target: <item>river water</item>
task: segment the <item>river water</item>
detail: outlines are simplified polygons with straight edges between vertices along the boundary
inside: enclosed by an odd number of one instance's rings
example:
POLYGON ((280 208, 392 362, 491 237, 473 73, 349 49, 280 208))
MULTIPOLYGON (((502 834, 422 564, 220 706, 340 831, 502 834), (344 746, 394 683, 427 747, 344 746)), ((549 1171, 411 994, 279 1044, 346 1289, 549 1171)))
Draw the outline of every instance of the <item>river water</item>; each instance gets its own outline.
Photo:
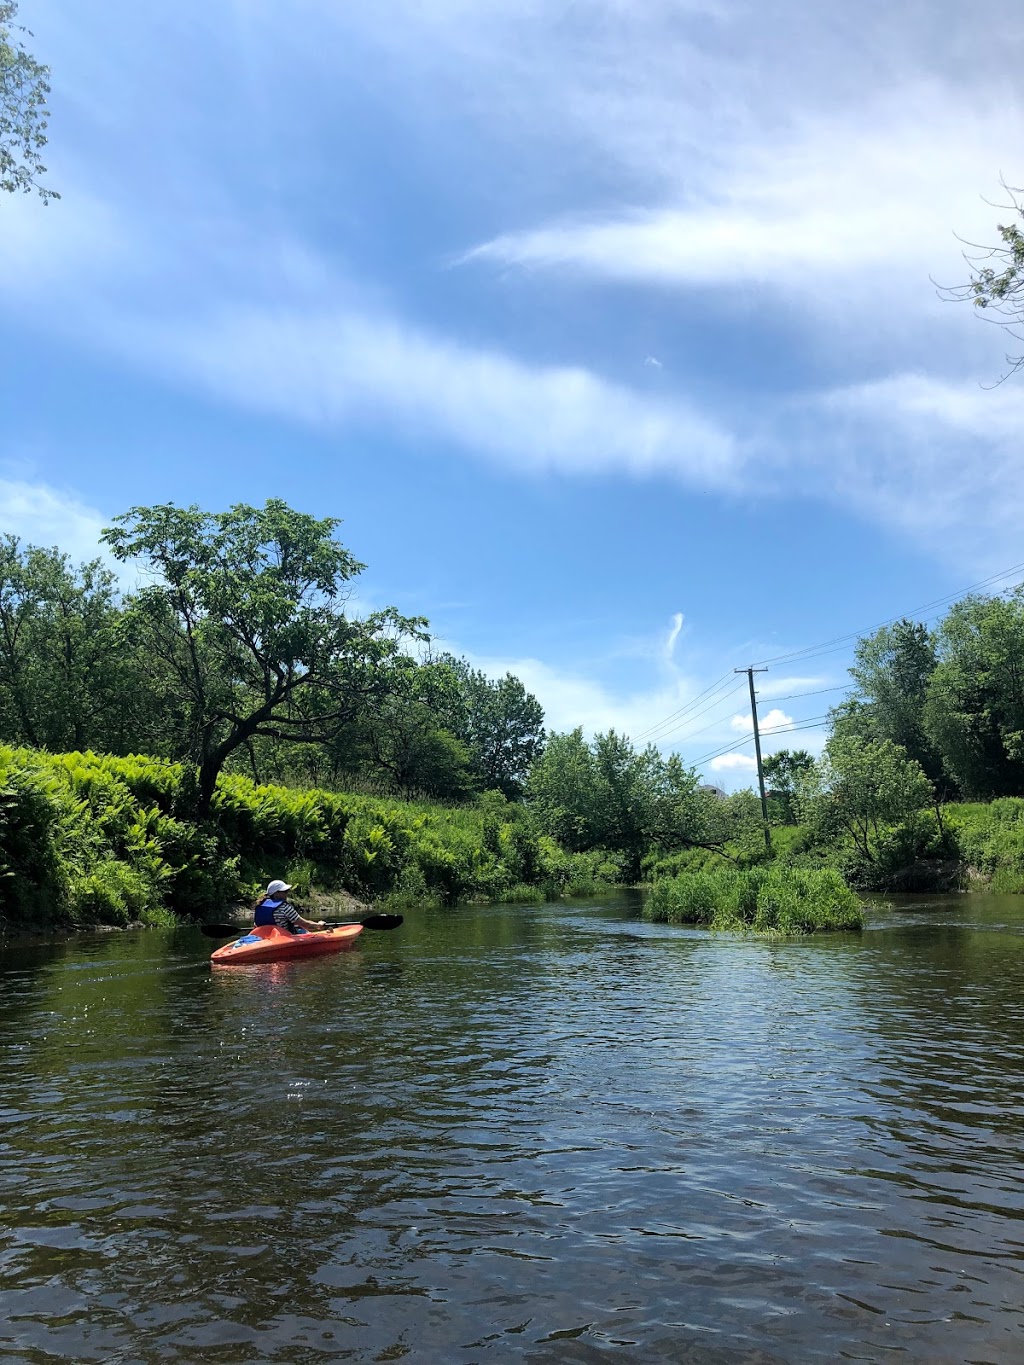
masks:
POLYGON ((321 961, 211 972, 208 941, 189 929, 90 936, 0 950, 0 1360, 6 1362, 651 1361, 727 1363, 856 1360, 1021 1362, 1024 1348, 1024 898, 982 895, 910 900, 873 910, 865 933, 775 944, 641 922, 635 895, 601 902, 410 913, 399 931, 364 935, 353 952, 321 961))

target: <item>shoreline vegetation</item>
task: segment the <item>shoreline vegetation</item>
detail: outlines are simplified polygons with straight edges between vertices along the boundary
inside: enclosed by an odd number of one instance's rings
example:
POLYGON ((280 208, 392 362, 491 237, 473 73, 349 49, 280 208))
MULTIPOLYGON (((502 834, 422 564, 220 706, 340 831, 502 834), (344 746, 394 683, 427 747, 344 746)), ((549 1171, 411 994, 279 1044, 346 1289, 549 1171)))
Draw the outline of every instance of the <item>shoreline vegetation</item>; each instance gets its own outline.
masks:
MULTIPOLYGON (((0 746, 0 883, 4 888, 2 929, 15 932, 173 923, 243 911, 271 875, 285 875, 302 901, 356 913, 372 905, 396 910, 482 899, 527 905, 565 896, 588 896, 629 884, 622 859, 602 850, 568 852, 540 829, 534 811, 493 791, 470 805, 452 806, 262 784, 236 773, 221 777, 206 824, 186 821, 174 812, 188 772, 182 764, 143 756, 57 755, 0 746)), ((767 859, 756 824, 746 826, 746 836, 714 848, 695 847, 643 859, 640 881, 649 891, 643 914, 651 920, 778 936, 863 927, 859 897, 838 868, 825 865, 836 849, 816 842, 809 827, 774 827, 774 857, 767 859)), ((924 859, 900 872, 908 889, 988 886, 997 891, 1024 891, 1024 799, 1004 798, 993 803, 952 806, 924 814, 934 842, 941 836, 947 858, 924 859)))
POLYGON ((471 806, 452 807, 254 783, 240 774, 223 775, 215 791, 209 820, 201 824, 174 813, 188 771, 183 765, 143 756, 112 757, 86 753, 51 755, 31 750, 0 747, 0 883, 4 888, 3 917, 12 928, 171 923, 177 918, 213 917, 252 901, 272 875, 285 875, 299 898, 327 904, 341 899, 392 908, 480 899, 535 902, 562 895, 588 894, 613 883, 619 868, 600 853, 567 853, 533 827, 524 810, 495 792, 471 806))
POLYGON ((0 539, 0 928, 151 924, 215 917, 246 904, 271 877, 286 876, 302 901, 345 897, 394 909, 481 899, 527 904, 619 886, 650 885, 649 917, 771 935, 860 928, 859 892, 951 890, 982 884, 1003 892, 1024 893, 1024 588, 955 602, 935 629, 902 619, 857 642, 850 694, 829 715, 824 753, 782 750, 765 758, 772 848, 766 851, 760 803, 750 789, 723 798, 680 758, 616 733, 547 732, 542 706, 517 677, 489 678, 464 659, 433 652, 428 623, 390 607, 360 616, 349 611, 350 584, 364 569, 336 537, 336 518, 316 519, 275 500, 216 513, 170 505, 132 508, 103 533, 107 553, 139 577, 132 591, 100 560, 75 566, 62 552, 0 539))

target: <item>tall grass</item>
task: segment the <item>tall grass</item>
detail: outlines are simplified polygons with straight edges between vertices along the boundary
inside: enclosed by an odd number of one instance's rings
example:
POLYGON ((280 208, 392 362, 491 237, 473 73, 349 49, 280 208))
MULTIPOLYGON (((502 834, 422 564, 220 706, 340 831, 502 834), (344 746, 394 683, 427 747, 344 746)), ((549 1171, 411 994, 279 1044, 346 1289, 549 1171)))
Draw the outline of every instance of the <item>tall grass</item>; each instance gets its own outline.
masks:
POLYGON ((833 869, 803 869, 777 864, 743 869, 726 866, 668 877, 656 881, 644 908, 645 917, 655 921, 697 924, 721 930, 746 930, 765 935, 795 935, 832 930, 860 930, 863 926, 863 912, 856 895, 833 869))

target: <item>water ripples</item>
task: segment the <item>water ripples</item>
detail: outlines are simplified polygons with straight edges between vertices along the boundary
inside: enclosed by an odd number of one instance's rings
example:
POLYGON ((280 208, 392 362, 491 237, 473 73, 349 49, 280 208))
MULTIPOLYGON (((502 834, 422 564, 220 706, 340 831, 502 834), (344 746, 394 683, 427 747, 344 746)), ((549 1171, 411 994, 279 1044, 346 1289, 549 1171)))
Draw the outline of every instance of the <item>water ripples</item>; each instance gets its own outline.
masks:
POLYGON ((153 1361, 629 1361, 756 1362, 818 1360, 1018 1361, 1024 1320, 1024 1032, 1024 919, 1016 898, 962 897, 878 911, 865 935, 788 944, 738 940, 637 922, 634 903, 534 909, 491 907, 411 916, 398 934, 374 936, 340 959, 211 974, 198 934, 153 932, 8 952, 0 969, 0 1201, 0 1360, 153 1361))

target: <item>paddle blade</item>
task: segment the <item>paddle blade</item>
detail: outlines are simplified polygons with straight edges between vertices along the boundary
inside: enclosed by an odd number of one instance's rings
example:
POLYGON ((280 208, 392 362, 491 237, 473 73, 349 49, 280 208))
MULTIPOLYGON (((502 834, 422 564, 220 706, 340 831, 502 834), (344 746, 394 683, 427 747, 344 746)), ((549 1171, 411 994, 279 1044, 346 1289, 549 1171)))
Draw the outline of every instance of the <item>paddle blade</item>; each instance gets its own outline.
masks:
POLYGON ((355 922, 361 923, 364 928, 374 930, 390 930, 399 927, 403 922, 403 916, 399 915, 382 913, 380 914, 372 914, 355 922))
MULTIPOLYGON (((363 918, 341 921, 327 921, 327 927, 341 927, 346 925, 361 924, 366 929, 384 931, 395 929, 404 922, 402 915, 380 913, 369 915, 363 918)), ((225 923, 203 923, 198 927, 206 937, 222 939, 242 936, 247 932, 248 926, 225 923)))

